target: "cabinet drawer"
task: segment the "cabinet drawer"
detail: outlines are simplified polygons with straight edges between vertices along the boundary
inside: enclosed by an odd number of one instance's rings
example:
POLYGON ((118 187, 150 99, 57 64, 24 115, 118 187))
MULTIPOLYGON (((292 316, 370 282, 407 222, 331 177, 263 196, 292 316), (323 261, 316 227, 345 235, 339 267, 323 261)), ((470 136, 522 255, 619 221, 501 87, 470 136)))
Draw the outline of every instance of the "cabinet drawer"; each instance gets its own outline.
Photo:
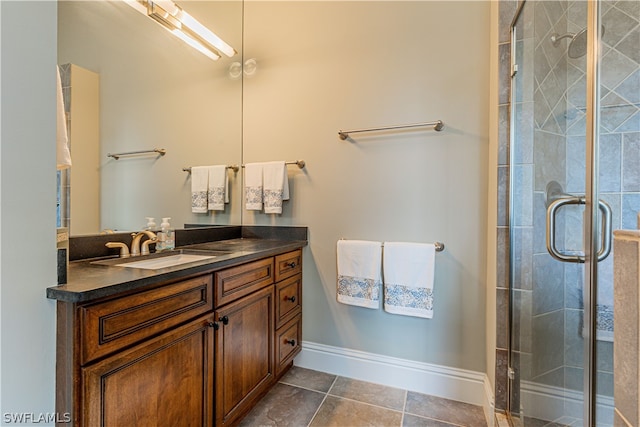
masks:
POLYGON ((84 364, 164 331, 179 324, 213 310, 212 275, 207 275, 171 284, 147 291, 92 305, 79 307, 79 312, 82 350, 81 364, 84 364))
POLYGON ((275 257, 276 270, 275 275, 275 281, 277 282, 288 277, 301 273, 302 269, 302 250, 297 250, 285 254, 279 255, 275 257))
POLYGON ((301 336, 302 328, 301 315, 298 315, 281 328, 276 331, 276 354, 277 358, 276 363, 276 378, 280 373, 293 359, 301 350, 301 336))
POLYGON ((276 288, 276 328, 279 328, 301 311, 302 285, 302 274, 297 275, 277 283, 276 288))
POLYGON ((215 306, 218 307, 242 297, 273 283, 274 277, 273 258, 268 258, 257 261, 220 271, 215 273, 215 306))

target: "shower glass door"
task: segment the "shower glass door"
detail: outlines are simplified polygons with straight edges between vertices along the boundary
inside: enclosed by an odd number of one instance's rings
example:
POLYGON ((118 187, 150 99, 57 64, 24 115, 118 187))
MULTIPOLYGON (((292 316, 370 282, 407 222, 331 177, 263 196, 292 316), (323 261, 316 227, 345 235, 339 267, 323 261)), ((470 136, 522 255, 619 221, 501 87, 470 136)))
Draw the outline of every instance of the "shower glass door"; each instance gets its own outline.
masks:
POLYGON ((640 4, 636 1, 527 1, 521 5, 513 25, 512 64, 510 171, 510 222, 511 316, 509 412, 515 423, 523 426, 576 425, 613 425, 613 254, 608 253, 612 229, 637 227, 637 214, 640 209, 640 4), (592 44, 598 51, 587 51, 590 28, 601 28, 592 44))

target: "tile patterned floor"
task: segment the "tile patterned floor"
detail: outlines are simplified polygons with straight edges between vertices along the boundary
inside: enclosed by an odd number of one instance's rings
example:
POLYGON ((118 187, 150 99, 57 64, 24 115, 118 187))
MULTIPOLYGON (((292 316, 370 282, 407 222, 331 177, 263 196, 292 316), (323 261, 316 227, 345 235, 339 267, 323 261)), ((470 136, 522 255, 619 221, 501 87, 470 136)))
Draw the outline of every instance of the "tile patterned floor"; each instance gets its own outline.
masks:
POLYGON ((293 367, 242 421, 241 427, 267 426, 312 427, 358 427, 362 426, 401 427, 487 427, 482 407, 469 404, 361 381, 297 367, 293 367))

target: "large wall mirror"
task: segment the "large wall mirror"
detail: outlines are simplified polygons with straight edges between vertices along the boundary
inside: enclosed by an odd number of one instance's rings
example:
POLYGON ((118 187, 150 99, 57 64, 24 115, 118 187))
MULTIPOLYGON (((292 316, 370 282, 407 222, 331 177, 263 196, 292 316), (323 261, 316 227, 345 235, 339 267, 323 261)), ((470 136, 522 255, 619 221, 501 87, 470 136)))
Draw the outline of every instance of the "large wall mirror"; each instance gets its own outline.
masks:
MULTIPOLYGON (((58 63, 70 73, 80 75, 86 71, 97 78, 98 141, 94 142, 73 127, 69 137, 73 165, 69 170, 71 206, 70 231, 71 235, 95 234, 107 229, 119 231, 139 230, 146 225, 145 217, 154 217, 159 225, 161 217, 171 217, 173 227, 180 228, 185 224, 236 225, 241 223, 241 171, 228 170, 229 186, 229 202, 223 211, 191 213, 191 175, 182 168, 210 165, 240 165, 242 160, 242 79, 235 73, 233 64, 242 63, 242 0, 226 1, 176 1, 178 5, 233 47, 238 53, 230 58, 225 56, 215 61, 187 45, 152 19, 140 13, 122 1, 58 1, 58 63), (152 149, 166 149, 164 157, 158 154, 127 156, 116 160, 107 154, 152 149), (86 163, 95 162, 83 172, 82 145, 100 146, 86 163), (85 184, 96 190, 80 190, 85 184), (88 196, 93 192, 97 196, 94 201, 88 196)), ((82 91, 82 83, 71 83, 66 75, 65 97, 82 91)), ((82 112, 74 113, 72 104, 68 121, 77 124, 82 120, 82 112)))

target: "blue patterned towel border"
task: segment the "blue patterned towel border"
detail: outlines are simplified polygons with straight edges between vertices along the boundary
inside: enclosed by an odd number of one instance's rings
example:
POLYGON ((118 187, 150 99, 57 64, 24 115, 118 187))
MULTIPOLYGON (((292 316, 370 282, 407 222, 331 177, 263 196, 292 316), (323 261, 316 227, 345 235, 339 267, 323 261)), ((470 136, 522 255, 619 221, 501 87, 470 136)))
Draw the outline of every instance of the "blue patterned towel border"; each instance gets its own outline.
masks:
POLYGON ((247 186, 245 191, 246 205, 246 210, 262 210, 263 204, 263 190, 262 186, 247 186))
POLYGON ((225 187, 209 187, 207 195, 208 195, 208 210, 224 210, 225 198, 225 187))
POLYGON ((264 209, 265 213, 282 213, 283 199, 283 195, 284 193, 282 189, 277 190, 269 189, 263 189, 264 209))
POLYGON ((337 297, 338 301, 347 304, 355 305, 368 308, 378 309, 380 305, 380 293, 381 281, 377 281, 369 278, 361 278, 342 275, 338 275, 338 284, 337 297))
POLYGON ((207 213, 207 191, 192 191, 192 213, 207 213))
POLYGON ((428 318, 433 318, 433 290, 425 288, 417 288, 400 285, 391 284, 385 283, 384 310, 390 313, 408 315, 419 317, 428 318))

